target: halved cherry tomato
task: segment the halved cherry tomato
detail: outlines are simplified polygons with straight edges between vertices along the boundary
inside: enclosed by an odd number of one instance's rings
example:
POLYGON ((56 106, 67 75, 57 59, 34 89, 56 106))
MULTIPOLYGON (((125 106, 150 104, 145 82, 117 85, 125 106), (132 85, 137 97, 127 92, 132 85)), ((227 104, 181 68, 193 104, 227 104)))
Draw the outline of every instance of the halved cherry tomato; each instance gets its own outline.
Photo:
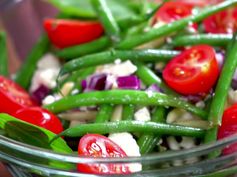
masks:
POLYGON ((209 4, 207 3, 211 3, 207 1, 209 0, 175 0, 176 3, 179 2, 185 3, 191 6, 194 6, 203 7, 207 5, 209 4))
POLYGON ((58 118, 53 114, 46 110, 39 107, 27 107, 29 108, 24 108, 17 111, 13 115, 17 118, 32 124, 42 127, 55 133, 56 134, 58 134, 62 132, 63 131, 63 127, 62 124, 58 118))
POLYGON ((47 33, 49 38, 51 41, 56 47, 63 48, 71 46, 88 42, 93 40, 99 37, 103 34, 103 29, 102 25, 98 22, 94 21, 82 21, 78 20, 58 19, 46 19, 44 22, 44 27, 47 33))
MULTIPOLYGON (((115 143, 108 138, 104 136, 96 134, 88 134, 84 136, 83 136, 80 140, 78 148, 78 153, 79 155, 95 157, 105 157, 103 158, 110 157, 125 157, 127 156, 125 152, 115 143)), ((126 165, 120 164, 78 164, 78 171, 87 173, 96 174, 128 174, 130 173, 129 169, 126 165)))
MULTIPOLYGON (((175 2, 169 1, 171 2, 166 2, 156 13, 153 20, 153 25, 158 22, 169 23, 180 19, 188 16, 192 14, 192 10, 193 6, 183 2, 175 2)), ((197 29, 197 24, 192 24, 191 27, 195 29, 197 29)))
POLYGON ((206 32, 213 33, 230 33, 230 34, 234 33, 237 29, 237 8, 229 8, 229 9, 222 11, 216 14, 209 17, 203 21, 204 28, 206 32))
MULTIPOLYGON (((218 139, 222 139, 232 135, 237 134, 237 104, 232 105, 232 106, 225 110, 222 119, 222 125, 219 127, 218 132, 218 139)), ((236 152, 237 152, 237 143, 234 144, 229 146, 225 148, 222 152, 225 155, 230 154, 236 152)))
POLYGON ((32 100, 30 96, 24 89, 14 82, 8 79, 3 76, 0 76, 0 100, 1 104, 0 108, 0 112, 11 114, 15 112, 20 109, 25 108, 23 107, 37 106, 37 104, 32 100))
POLYGON ((213 48, 207 45, 197 45, 199 46, 194 46, 184 51, 180 54, 173 58, 166 66, 163 71, 163 77, 166 83, 172 88, 179 93, 186 95, 194 95, 202 93, 207 93, 214 85, 218 77, 219 72, 218 65, 217 61, 215 57, 215 52, 213 48))
POLYGON ((205 7, 205 6, 217 4, 223 1, 224 0, 175 0, 175 2, 182 2, 190 5, 194 7, 196 6, 199 7, 205 7))

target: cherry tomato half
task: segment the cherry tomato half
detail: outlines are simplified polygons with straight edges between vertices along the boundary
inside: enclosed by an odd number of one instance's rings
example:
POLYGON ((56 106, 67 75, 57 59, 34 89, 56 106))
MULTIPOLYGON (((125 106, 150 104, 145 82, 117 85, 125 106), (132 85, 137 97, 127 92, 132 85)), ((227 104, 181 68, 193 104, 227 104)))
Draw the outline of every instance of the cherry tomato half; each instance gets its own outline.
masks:
MULTIPOLYGON (((232 135, 237 134, 237 104, 232 105, 232 106, 225 110, 222 119, 222 125, 219 127, 218 132, 218 139, 222 139, 232 135)), ((236 152, 237 152, 237 143, 234 144, 224 149, 222 152, 225 155, 230 154, 236 152)))
POLYGON ((44 27, 47 33, 49 38, 51 41, 56 47, 63 48, 71 46, 88 42, 93 40, 99 37, 103 34, 103 29, 102 25, 98 22, 94 21, 81 21, 77 20, 59 19, 46 19, 44 22, 44 27))
POLYGON ((189 4, 187 5, 194 6, 203 7, 207 5, 208 5, 208 1, 206 0, 175 0, 175 2, 179 2, 189 4))
POLYGON ((163 77, 166 83, 173 89, 179 93, 186 95, 191 94, 189 95, 194 95, 202 93, 206 93, 212 88, 216 81, 218 77, 219 73, 218 65, 217 61, 215 57, 215 52, 213 48, 207 45, 197 45, 199 46, 194 46, 184 51, 180 54, 173 58, 166 66, 163 71, 163 77))
POLYGON ((23 107, 37 106, 37 104, 32 100, 30 96, 24 89, 14 82, 8 79, 3 76, 0 76, 0 100, 1 104, 0 108, 0 112, 11 114, 15 112, 20 109, 25 108, 23 107))
MULTIPOLYGON (((78 148, 78 153, 79 155, 95 157, 125 157, 127 156, 125 152, 115 143, 108 138, 104 136, 96 134, 88 134, 84 136, 80 139, 80 140, 78 148)), ((78 164, 78 171, 87 173, 96 174, 128 174, 130 173, 129 169, 126 165, 118 164, 78 164)))
POLYGON ((162 22, 169 23, 180 19, 190 15, 192 14, 192 6, 189 5, 185 3, 179 2, 174 2, 170 1, 172 2, 166 2, 156 13, 153 20, 153 24, 160 21, 162 22))
POLYGON ((204 28, 206 32, 218 34, 219 33, 230 33, 230 34, 234 33, 237 29, 237 8, 229 8, 229 9, 222 11, 209 17, 203 21, 204 28))
POLYGON ((175 2, 182 2, 190 5, 194 7, 196 6, 197 7, 204 7, 210 5, 210 6, 216 4, 217 4, 223 1, 224 0, 175 0, 175 2))
POLYGON ((27 122, 33 124, 51 131, 57 134, 61 133, 63 131, 63 127, 62 124, 58 118, 53 114, 46 110, 39 107, 27 107, 29 108, 24 108, 17 111, 15 112, 17 113, 13 114, 15 117, 19 119, 27 122))

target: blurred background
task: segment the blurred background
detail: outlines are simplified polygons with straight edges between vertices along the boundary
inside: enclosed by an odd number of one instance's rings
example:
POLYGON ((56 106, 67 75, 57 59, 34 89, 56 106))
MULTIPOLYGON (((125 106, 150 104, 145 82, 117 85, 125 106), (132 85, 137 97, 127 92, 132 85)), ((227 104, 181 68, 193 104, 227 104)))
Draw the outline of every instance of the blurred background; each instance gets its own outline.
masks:
POLYGON ((33 45, 37 40, 39 36, 43 31, 42 26, 42 20, 47 17, 52 17, 57 14, 57 10, 51 6, 45 1, 41 0, 0 0, 0 30, 6 30, 8 37, 9 57, 11 62, 10 67, 11 72, 15 72, 19 65, 21 61, 25 58, 27 54, 31 49, 33 45), (19 28, 15 27, 19 26, 19 28))
MULTIPOLYGON (((10 63, 9 64, 10 68, 10 72, 13 73, 19 68, 21 61, 25 58, 27 54, 31 49, 33 45, 37 40, 39 36, 43 31, 41 21, 42 23, 43 18, 48 17, 52 17, 57 14, 57 10, 55 9, 44 1, 38 0, 0 0, 0 31, 5 30, 7 33, 8 42, 7 40, 8 48, 8 55, 10 63), (15 27, 19 26, 19 28, 15 27)), ((0 176, 3 177, 12 177, 12 176, 1 162, 0 165, 0 176)))

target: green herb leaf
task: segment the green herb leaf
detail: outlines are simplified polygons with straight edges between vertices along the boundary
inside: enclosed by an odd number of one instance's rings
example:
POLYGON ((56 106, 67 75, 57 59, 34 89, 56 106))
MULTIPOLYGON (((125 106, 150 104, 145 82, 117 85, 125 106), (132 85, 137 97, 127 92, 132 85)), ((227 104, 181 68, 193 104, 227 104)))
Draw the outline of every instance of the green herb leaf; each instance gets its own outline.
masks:
MULTIPOLYGON (((55 137, 55 134, 50 131, 45 129, 28 123, 15 118, 7 114, 1 113, 0 116, 0 125, 1 131, 3 131, 5 136, 6 136, 20 142, 24 143, 38 147, 47 149, 52 150, 55 152, 70 154, 73 152, 71 149, 62 138, 57 139, 57 140, 52 143, 49 142, 55 137)), ((24 157, 24 159, 29 160, 34 162, 36 161, 52 167, 68 170, 69 169, 75 169, 75 165, 73 165, 69 163, 64 163, 57 161, 53 160, 49 160, 38 157, 37 160, 33 153, 32 156, 25 155, 14 151, 15 154, 16 153, 17 157, 21 158, 24 157)), ((10 152, 10 150, 7 151, 10 152)))

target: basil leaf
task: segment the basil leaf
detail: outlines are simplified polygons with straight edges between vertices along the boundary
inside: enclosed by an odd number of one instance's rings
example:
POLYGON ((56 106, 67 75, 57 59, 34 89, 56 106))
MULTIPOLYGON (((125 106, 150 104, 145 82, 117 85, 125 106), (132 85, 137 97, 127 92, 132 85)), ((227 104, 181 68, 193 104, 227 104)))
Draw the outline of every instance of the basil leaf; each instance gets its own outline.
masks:
MULTIPOLYGON (((91 5, 89 0, 49 0, 49 2, 59 9, 62 12, 68 15, 87 18, 96 18, 96 14, 91 5)), ((130 17, 138 15, 135 9, 136 8, 132 8, 131 3, 127 3, 127 0, 107 0, 112 13, 116 19, 121 19, 130 17)))
MULTIPOLYGON (((20 142, 24 143, 38 147, 47 149, 52 150, 55 152, 70 154, 74 153, 73 152, 69 146, 67 144, 62 138, 60 138, 55 141, 51 143, 50 142, 55 136, 55 134, 50 131, 45 129, 28 123, 20 120, 11 116, 7 114, 1 113, 0 116, 0 127, 2 132, 4 132, 4 136, 6 136, 20 142)), ((34 156, 34 154, 25 156, 25 154, 18 152, 14 150, 12 155, 14 155, 18 157, 19 158, 24 158, 25 160, 29 160, 33 162, 36 162, 48 165, 52 167, 54 167, 67 170, 75 169, 75 165, 69 164, 71 163, 66 163, 53 160, 49 160, 42 158, 34 156)), ((7 150, 2 147, 0 149, 3 149, 4 152, 8 152, 8 153, 12 150, 10 149, 7 150)))

